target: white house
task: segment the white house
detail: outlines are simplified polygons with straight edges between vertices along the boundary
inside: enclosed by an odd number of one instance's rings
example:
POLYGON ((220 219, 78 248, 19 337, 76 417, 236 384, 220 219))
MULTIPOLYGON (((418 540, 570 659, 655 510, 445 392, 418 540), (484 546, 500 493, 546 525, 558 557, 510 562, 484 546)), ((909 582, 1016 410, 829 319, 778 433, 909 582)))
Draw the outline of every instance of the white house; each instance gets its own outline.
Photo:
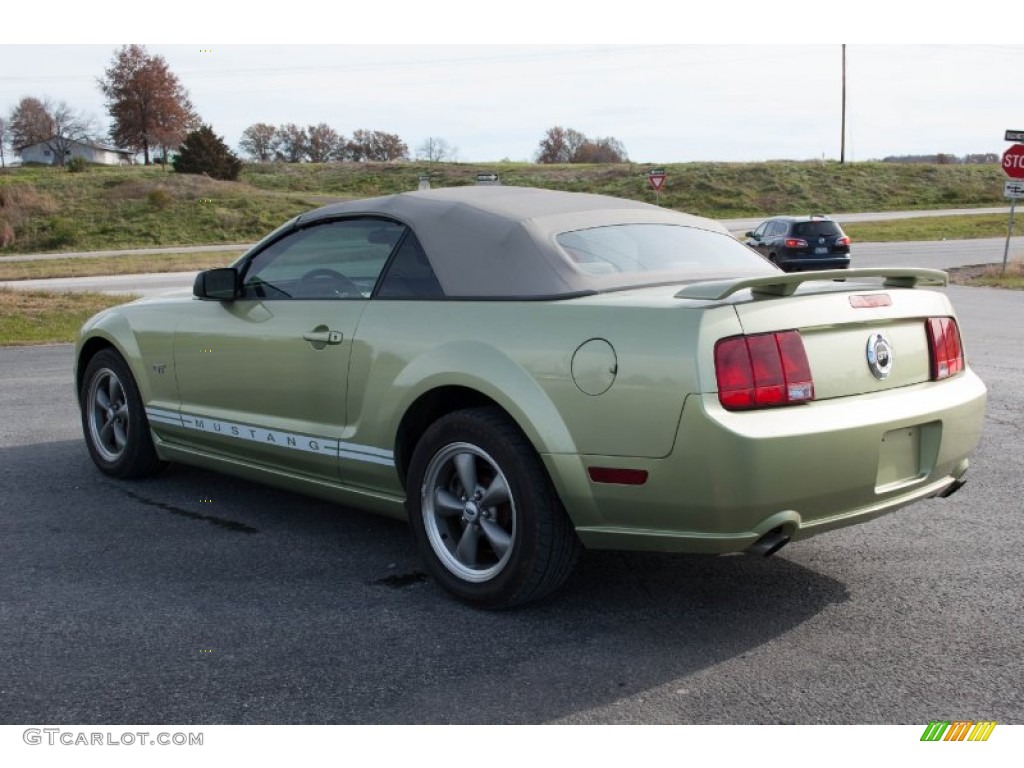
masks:
MULTIPOLYGON (((67 147, 65 154, 65 162, 75 157, 80 157, 90 163, 106 165, 125 165, 134 163, 135 153, 131 151, 100 144, 90 140, 79 141, 71 140, 60 142, 67 147)), ((55 157, 54 149, 53 151, 46 141, 22 147, 17 150, 21 157, 23 163, 37 163, 51 165, 59 164, 59 158, 55 157)), ((57 142, 51 141, 48 143, 56 146, 57 142)))

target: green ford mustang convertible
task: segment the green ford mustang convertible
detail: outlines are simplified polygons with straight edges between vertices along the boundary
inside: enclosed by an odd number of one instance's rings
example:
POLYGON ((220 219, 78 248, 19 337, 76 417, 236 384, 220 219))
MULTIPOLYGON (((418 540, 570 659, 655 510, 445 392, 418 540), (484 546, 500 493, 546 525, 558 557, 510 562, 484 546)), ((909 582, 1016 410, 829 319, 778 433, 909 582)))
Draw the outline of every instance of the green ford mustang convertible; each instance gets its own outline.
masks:
POLYGON ((76 379, 86 443, 99 470, 118 478, 143 478, 171 460, 198 465, 408 520, 427 566, 438 583, 465 602, 503 608, 543 597, 565 581, 582 547, 687 552, 770 554, 788 542, 873 518, 920 499, 948 495, 961 486, 982 426, 986 389, 967 364, 953 310, 944 293, 945 273, 915 268, 783 273, 713 222, 633 201, 515 187, 470 187, 409 193, 328 206, 299 216, 270 234, 230 267, 200 272, 190 293, 141 300, 100 313, 86 323, 77 344, 76 379))

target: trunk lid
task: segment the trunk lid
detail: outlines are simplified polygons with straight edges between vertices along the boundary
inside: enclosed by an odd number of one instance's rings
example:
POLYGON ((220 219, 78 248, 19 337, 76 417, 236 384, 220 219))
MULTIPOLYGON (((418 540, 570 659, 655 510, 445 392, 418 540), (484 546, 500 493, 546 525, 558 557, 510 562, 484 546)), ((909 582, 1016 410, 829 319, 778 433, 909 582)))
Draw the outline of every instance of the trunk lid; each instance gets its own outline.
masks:
POLYGON ((927 317, 952 316, 952 309, 945 295, 935 291, 906 289, 919 284, 945 284, 946 274, 930 270, 888 270, 882 269, 793 274, 749 280, 721 281, 714 290, 710 283, 694 284, 675 295, 680 298, 695 298, 700 293, 706 298, 730 298, 745 335, 791 330, 801 332, 814 384, 815 401, 888 390, 930 380, 930 353, 926 325, 927 317), (886 285, 857 282, 858 278, 882 278, 886 285), (810 285, 798 290, 803 283, 824 280, 810 285))

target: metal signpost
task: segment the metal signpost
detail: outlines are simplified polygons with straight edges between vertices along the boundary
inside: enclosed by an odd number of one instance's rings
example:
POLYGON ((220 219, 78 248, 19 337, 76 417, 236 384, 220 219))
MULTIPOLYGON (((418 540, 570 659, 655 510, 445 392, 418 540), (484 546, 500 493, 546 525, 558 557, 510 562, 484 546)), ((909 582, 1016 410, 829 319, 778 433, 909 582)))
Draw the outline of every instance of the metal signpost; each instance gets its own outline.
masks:
POLYGON ((667 177, 666 173, 664 169, 652 169, 647 174, 647 178, 650 185, 654 190, 656 195, 656 204, 660 205, 660 192, 664 185, 667 177))
MULTIPOLYGON (((1009 249, 1013 231, 1013 223, 1016 201, 1019 197, 1024 197, 1021 191, 1024 187, 1024 144, 1017 143, 1006 150, 1002 157, 1002 167, 1007 176, 1016 181, 1006 182, 1003 195, 1011 200, 1009 223, 1002 267, 1002 275, 1006 271, 1009 249)), ((1024 131, 1006 130, 1005 139, 1011 141, 1016 141, 1024 139, 1024 131)))

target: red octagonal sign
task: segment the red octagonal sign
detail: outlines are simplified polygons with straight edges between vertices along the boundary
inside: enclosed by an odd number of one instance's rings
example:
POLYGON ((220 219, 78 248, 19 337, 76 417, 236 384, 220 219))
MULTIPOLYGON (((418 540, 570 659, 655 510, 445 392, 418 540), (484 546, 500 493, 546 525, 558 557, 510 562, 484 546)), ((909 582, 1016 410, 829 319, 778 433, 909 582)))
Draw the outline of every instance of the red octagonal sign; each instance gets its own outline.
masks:
POLYGON ((1015 144, 1005 151, 1002 157, 1002 167, 1007 176, 1017 179, 1024 179, 1024 144, 1015 144))

